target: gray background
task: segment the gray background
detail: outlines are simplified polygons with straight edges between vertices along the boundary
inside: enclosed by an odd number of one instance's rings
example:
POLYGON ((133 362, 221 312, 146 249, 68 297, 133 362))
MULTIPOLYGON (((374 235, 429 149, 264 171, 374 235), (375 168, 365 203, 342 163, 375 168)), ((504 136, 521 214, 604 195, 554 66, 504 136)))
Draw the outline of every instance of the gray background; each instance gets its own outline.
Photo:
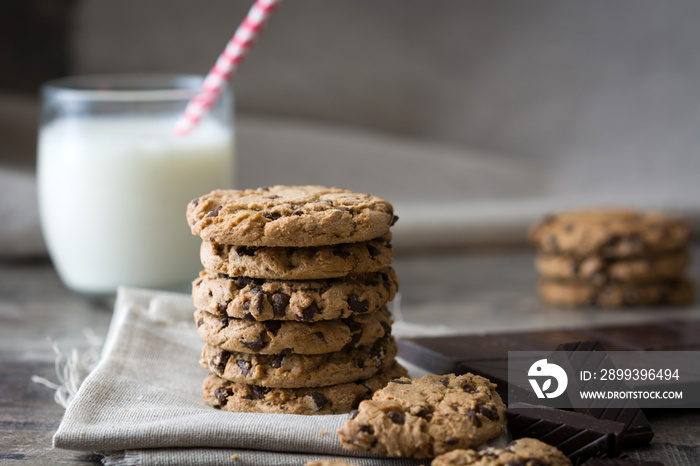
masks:
MULTIPOLYGON (((484 227, 478 238, 523 239, 526 224, 547 211, 592 204, 625 204, 679 211, 700 221, 700 2, 673 0, 516 1, 406 0, 287 0, 281 6, 235 78, 238 146, 238 187, 304 183, 335 185, 386 196, 404 212, 397 231, 397 244, 421 244, 428 236, 448 231, 448 220, 458 218, 447 237, 433 242, 456 245, 466 232, 484 227), (436 199, 456 204, 436 208, 436 199), (505 232, 494 235, 493 225, 502 225, 505 232), (406 241, 409 229, 416 241, 406 241)), ((63 0, 70 6, 67 24, 66 73, 182 72, 203 74, 208 71, 253 2, 237 0, 124 0, 117 2, 63 0)), ((31 167, 34 162, 38 95, 0 87, 0 165, 31 167)), ((19 205, 0 205, 0 214, 28 213, 30 226, 35 224, 31 194, 19 205)), ((7 181, 0 193, 6 199, 19 196, 7 181)), ((14 179, 11 184, 22 183, 22 193, 33 193, 34 186, 14 179)), ((34 237, 23 228, 11 239, 34 237)), ((50 0, 32 0, 36 5, 57 5, 50 0)))

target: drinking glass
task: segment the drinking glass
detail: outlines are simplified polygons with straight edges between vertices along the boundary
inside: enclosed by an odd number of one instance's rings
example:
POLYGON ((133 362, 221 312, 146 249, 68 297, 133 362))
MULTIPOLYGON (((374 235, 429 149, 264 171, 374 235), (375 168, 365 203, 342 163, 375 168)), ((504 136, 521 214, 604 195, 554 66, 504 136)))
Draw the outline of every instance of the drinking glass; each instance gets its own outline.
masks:
POLYGON ((69 77, 47 82, 42 89, 42 118, 38 141, 38 187, 40 218, 44 237, 52 260, 61 279, 72 290, 90 295, 109 296, 121 285, 160 289, 183 289, 198 275, 200 240, 192 235, 185 219, 186 206, 190 200, 216 189, 231 187, 234 176, 234 137, 232 93, 227 89, 211 110, 190 134, 180 137, 173 135, 175 123, 202 83, 203 77, 179 75, 107 75, 69 77))

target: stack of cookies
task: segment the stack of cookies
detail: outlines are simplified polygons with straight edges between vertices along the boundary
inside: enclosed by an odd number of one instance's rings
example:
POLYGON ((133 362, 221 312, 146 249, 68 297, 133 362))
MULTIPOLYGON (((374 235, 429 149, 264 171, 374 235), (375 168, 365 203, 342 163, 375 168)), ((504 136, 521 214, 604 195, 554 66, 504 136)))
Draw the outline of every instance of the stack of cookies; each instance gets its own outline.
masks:
POLYGON ((398 280, 390 265, 393 259, 389 228, 396 221, 391 204, 378 197, 318 186, 274 187, 243 191, 215 191, 192 201, 187 208, 187 219, 193 233, 202 237, 201 259, 205 268, 192 284, 197 332, 205 342, 201 363, 212 372, 203 383, 204 399, 209 405, 229 411, 305 414, 333 414, 349 412, 389 381, 407 373, 395 360, 397 348, 391 333, 391 317, 386 307, 397 291, 398 280))
POLYGON ((532 227, 529 237, 539 250, 535 265, 542 277, 539 286, 539 293, 543 301, 556 305, 573 306, 628 307, 689 304, 693 298, 693 286, 684 273, 690 261, 689 226, 684 220, 654 212, 639 212, 631 210, 588 210, 561 213, 547 217, 532 227))

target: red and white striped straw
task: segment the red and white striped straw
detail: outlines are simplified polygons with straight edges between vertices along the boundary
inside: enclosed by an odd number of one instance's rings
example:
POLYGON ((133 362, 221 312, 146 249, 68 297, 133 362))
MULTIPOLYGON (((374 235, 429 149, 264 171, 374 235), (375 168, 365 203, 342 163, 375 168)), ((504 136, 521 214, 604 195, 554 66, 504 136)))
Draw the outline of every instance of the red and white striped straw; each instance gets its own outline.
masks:
POLYGON ((227 82, 232 76, 262 30, 265 22, 271 17, 281 0, 256 0, 243 21, 206 77, 199 92, 189 103, 176 125, 175 134, 179 136, 185 135, 192 130, 215 103, 227 82))

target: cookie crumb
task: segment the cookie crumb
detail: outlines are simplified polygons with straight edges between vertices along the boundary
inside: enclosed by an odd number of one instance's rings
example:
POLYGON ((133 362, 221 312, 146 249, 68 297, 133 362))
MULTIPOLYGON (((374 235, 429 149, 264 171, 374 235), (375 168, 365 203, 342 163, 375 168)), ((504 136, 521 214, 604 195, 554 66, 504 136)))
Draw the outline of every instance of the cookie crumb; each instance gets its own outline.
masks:
POLYGON ((326 433, 327 432, 323 429, 322 428, 319 432, 320 435, 325 435, 326 433))
POLYGON ((233 454, 231 457, 232 462, 233 461, 237 461, 238 460, 238 456, 237 454, 233 454))

